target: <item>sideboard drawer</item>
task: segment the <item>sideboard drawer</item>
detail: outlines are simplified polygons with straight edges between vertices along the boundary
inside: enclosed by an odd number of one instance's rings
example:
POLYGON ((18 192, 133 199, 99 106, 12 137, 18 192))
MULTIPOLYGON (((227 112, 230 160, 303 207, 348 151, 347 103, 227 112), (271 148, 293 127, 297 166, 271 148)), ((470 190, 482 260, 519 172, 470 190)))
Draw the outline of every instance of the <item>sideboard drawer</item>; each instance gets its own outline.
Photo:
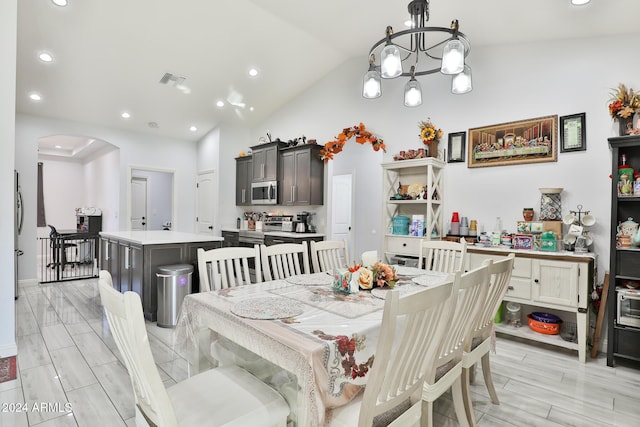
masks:
POLYGON ((420 251, 420 247, 422 239, 417 238, 388 236, 387 239, 387 248, 388 252, 393 253, 411 255, 418 256, 420 251))
POLYGON ((527 299, 531 299, 531 283, 530 278, 526 278, 516 277, 512 276, 505 296, 516 298, 527 299))
POLYGON ((520 277, 525 278, 531 278, 532 274, 532 260, 528 258, 522 258, 516 257, 514 261, 512 276, 520 277))

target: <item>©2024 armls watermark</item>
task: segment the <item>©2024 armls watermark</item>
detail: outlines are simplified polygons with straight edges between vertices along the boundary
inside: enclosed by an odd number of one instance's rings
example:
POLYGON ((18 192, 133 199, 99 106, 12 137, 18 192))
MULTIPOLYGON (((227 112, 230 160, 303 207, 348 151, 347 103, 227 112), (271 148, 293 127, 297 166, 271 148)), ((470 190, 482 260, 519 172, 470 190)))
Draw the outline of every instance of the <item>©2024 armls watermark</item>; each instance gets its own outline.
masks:
POLYGON ((26 412, 33 413, 37 412, 44 413, 72 413, 72 404, 68 402, 29 402, 25 403, 15 402, 0 402, 0 413, 11 413, 26 412))

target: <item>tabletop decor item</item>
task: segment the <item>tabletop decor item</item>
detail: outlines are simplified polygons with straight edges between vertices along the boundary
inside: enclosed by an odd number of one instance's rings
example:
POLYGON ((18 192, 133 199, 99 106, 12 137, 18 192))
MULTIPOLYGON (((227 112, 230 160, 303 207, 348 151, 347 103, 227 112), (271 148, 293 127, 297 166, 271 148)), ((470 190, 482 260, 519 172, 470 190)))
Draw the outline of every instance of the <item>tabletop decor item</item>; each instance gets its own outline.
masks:
POLYGON ((438 157, 438 144, 440 139, 443 135, 443 131, 441 129, 437 129, 435 125, 432 123, 430 117, 427 120, 419 122, 420 136, 423 143, 428 147, 427 157, 438 157))
POLYGON ((392 288, 395 286, 398 279, 395 267, 380 262, 376 262, 372 266, 366 267, 356 264, 348 269, 353 278, 351 281, 352 285, 356 284, 360 289, 369 290, 375 287, 384 287, 386 286, 392 288))
POLYGON ((352 286, 352 278, 353 272, 349 270, 345 269, 333 269, 333 290, 336 292, 347 294, 358 291, 358 287, 352 286))
POLYGON ((341 133, 336 136, 334 141, 330 141, 325 144, 323 149, 320 152, 322 160, 326 163, 333 159, 334 155, 340 153, 348 140, 355 136, 357 143, 361 144, 370 143, 375 152, 381 150, 386 153, 386 146, 381 138, 377 137, 370 132, 366 130, 364 123, 359 123, 359 125, 343 129, 341 133))
POLYGON ((619 130, 619 135, 622 136, 627 135, 633 128, 633 117, 636 112, 640 111, 640 93, 636 92, 631 88, 627 89, 625 85, 621 83, 616 89, 612 89, 608 107, 609 113, 613 120, 618 121, 620 127, 619 130))

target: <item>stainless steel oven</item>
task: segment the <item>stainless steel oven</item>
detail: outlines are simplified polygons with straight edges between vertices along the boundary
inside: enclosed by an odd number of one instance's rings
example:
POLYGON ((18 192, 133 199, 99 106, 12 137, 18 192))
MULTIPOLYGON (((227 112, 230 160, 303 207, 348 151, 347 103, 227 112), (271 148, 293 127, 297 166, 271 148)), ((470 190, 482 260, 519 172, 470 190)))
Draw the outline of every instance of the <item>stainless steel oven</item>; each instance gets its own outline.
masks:
POLYGON ((278 185, 277 181, 269 181, 265 182, 255 182, 251 184, 251 203, 254 205, 273 205, 277 204, 278 194, 278 185))
POLYGON ((636 327, 640 328, 640 290, 621 288, 617 288, 617 324, 622 325, 636 327))

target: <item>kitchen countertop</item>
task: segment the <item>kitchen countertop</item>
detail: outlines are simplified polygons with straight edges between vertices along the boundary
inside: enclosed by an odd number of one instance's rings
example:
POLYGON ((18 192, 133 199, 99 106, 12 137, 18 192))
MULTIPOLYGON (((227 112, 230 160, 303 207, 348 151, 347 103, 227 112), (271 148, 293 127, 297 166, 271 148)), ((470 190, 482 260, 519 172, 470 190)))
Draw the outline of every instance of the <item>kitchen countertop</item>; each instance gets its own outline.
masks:
POLYGON ((470 244, 472 245, 467 245, 467 251, 479 253, 491 253, 498 254, 511 253, 511 252, 525 256, 536 257, 545 256, 583 259, 588 258, 596 260, 597 256, 594 252, 578 253, 571 251, 562 250, 556 251, 546 251, 526 249, 515 249, 499 245, 495 246, 489 245, 470 244))
MULTIPOLYGON (((314 237, 323 237, 326 236, 322 233, 302 233, 290 232, 271 230, 266 230, 261 232, 266 236, 285 237, 295 238, 314 237)), ((239 233, 240 229, 233 227, 222 227, 221 231, 231 232, 235 232, 239 233)), ((251 231, 250 229, 246 231, 251 231)))
POLYGON ((123 240, 143 245, 167 244, 201 242, 223 241, 223 237, 209 235, 183 232, 160 230, 152 231, 131 231, 109 232, 99 232, 100 236, 108 238, 123 240))

